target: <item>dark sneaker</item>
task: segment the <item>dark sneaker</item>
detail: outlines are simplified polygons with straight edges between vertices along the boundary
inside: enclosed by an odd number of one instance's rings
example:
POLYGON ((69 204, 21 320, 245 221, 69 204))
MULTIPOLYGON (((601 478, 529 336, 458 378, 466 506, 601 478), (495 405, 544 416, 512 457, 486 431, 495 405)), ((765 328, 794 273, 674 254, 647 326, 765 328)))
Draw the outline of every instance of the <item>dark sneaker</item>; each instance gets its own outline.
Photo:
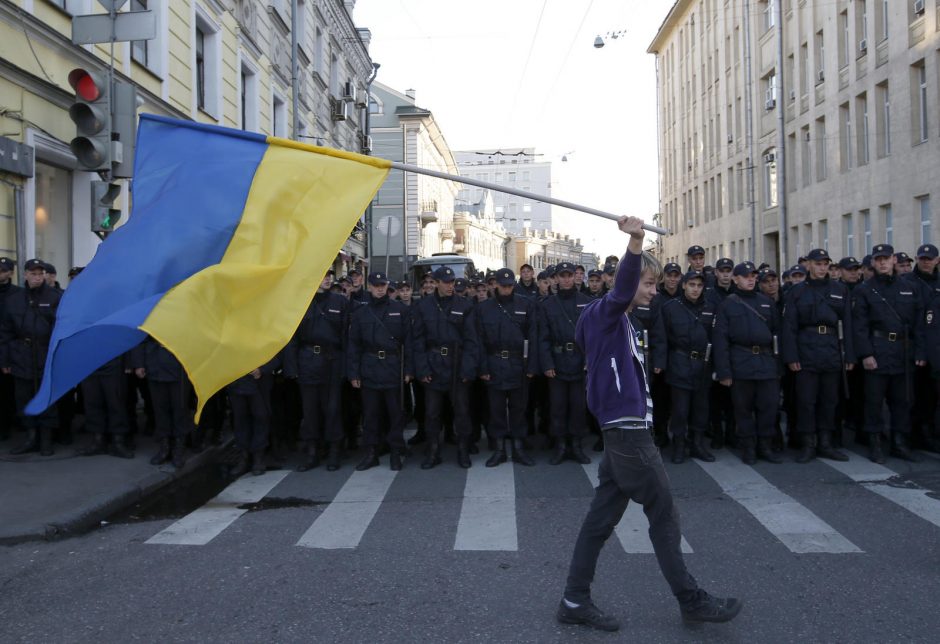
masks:
POLYGON ((700 589, 696 593, 693 599, 687 602, 680 602, 680 608, 683 619, 688 622, 710 622, 717 623, 730 621, 743 609, 743 601, 733 598, 717 598, 700 589))
POLYGON ((617 619, 603 612, 591 602, 584 603, 575 608, 569 608, 562 599, 556 612, 557 621, 564 624, 582 624, 597 629, 610 632, 619 630, 620 624, 617 619))

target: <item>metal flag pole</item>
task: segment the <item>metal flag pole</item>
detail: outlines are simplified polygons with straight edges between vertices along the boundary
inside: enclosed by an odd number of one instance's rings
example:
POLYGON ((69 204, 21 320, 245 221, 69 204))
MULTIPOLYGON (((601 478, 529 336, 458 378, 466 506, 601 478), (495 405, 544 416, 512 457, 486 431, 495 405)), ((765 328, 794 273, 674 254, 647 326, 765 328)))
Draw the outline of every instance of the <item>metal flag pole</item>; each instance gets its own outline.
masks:
MULTIPOLYGON (((621 217, 614 214, 558 199, 514 189, 499 185, 466 177, 453 175, 399 162, 391 162, 391 167, 400 170, 454 181, 460 183, 514 195, 532 200, 555 205, 616 221, 621 217)), ((669 230, 658 226, 644 223, 642 227, 648 231, 663 235, 669 234, 669 230)))

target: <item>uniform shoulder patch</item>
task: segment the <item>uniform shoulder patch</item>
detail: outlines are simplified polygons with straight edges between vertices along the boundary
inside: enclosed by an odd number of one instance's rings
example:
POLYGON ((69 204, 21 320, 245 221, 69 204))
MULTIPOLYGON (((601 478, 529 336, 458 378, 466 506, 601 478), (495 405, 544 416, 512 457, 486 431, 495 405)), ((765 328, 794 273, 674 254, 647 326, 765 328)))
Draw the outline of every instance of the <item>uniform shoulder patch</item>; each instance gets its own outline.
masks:
POLYGON ((460 316, 464 315, 464 312, 462 311, 451 311, 451 314, 456 315, 460 315, 460 316))
POLYGON ((399 316, 402 314, 399 312, 391 312, 387 315, 389 315, 389 317, 395 316, 399 316))
POLYGON ((520 315, 525 315, 529 312, 527 311, 517 311, 519 310, 515 311, 515 314, 520 315))
POLYGON ((328 309, 328 312, 331 313, 341 313, 341 311, 337 309, 328 309))

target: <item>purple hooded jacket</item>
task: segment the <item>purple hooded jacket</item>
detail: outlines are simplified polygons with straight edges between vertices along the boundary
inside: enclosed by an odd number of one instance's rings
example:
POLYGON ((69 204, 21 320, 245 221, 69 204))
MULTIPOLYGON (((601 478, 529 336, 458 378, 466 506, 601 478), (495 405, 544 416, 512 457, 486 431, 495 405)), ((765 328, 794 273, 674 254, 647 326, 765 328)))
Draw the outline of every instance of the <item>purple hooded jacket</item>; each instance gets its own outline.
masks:
POLYGON ((634 353, 636 337, 625 313, 637 290, 641 274, 641 255, 627 252, 618 269, 614 288, 603 297, 589 304, 577 321, 576 340, 586 356, 587 372, 587 405, 601 426, 623 417, 646 418, 647 398, 644 370, 634 353))

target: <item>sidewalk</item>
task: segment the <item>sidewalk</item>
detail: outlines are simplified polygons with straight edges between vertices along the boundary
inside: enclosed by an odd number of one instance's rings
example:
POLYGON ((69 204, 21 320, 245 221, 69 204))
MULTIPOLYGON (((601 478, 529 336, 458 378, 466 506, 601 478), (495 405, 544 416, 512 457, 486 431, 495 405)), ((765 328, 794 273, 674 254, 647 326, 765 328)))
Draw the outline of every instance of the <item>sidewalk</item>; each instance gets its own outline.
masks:
POLYGON ((20 444, 25 438, 25 432, 16 432, 11 440, 0 442, 0 545, 10 545, 27 541, 49 539, 90 529, 107 517, 150 495, 177 479, 216 459, 227 446, 228 438, 219 446, 210 446, 198 453, 189 451, 186 466, 179 473, 169 463, 161 466, 150 465, 149 460, 157 449, 152 437, 138 436, 134 459, 123 459, 105 455, 89 457, 77 456, 77 450, 91 443, 91 434, 76 434, 74 444, 66 446, 56 444, 54 456, 41 457, 37 452, 15 457, 9 454, 10 449, 20 444))

